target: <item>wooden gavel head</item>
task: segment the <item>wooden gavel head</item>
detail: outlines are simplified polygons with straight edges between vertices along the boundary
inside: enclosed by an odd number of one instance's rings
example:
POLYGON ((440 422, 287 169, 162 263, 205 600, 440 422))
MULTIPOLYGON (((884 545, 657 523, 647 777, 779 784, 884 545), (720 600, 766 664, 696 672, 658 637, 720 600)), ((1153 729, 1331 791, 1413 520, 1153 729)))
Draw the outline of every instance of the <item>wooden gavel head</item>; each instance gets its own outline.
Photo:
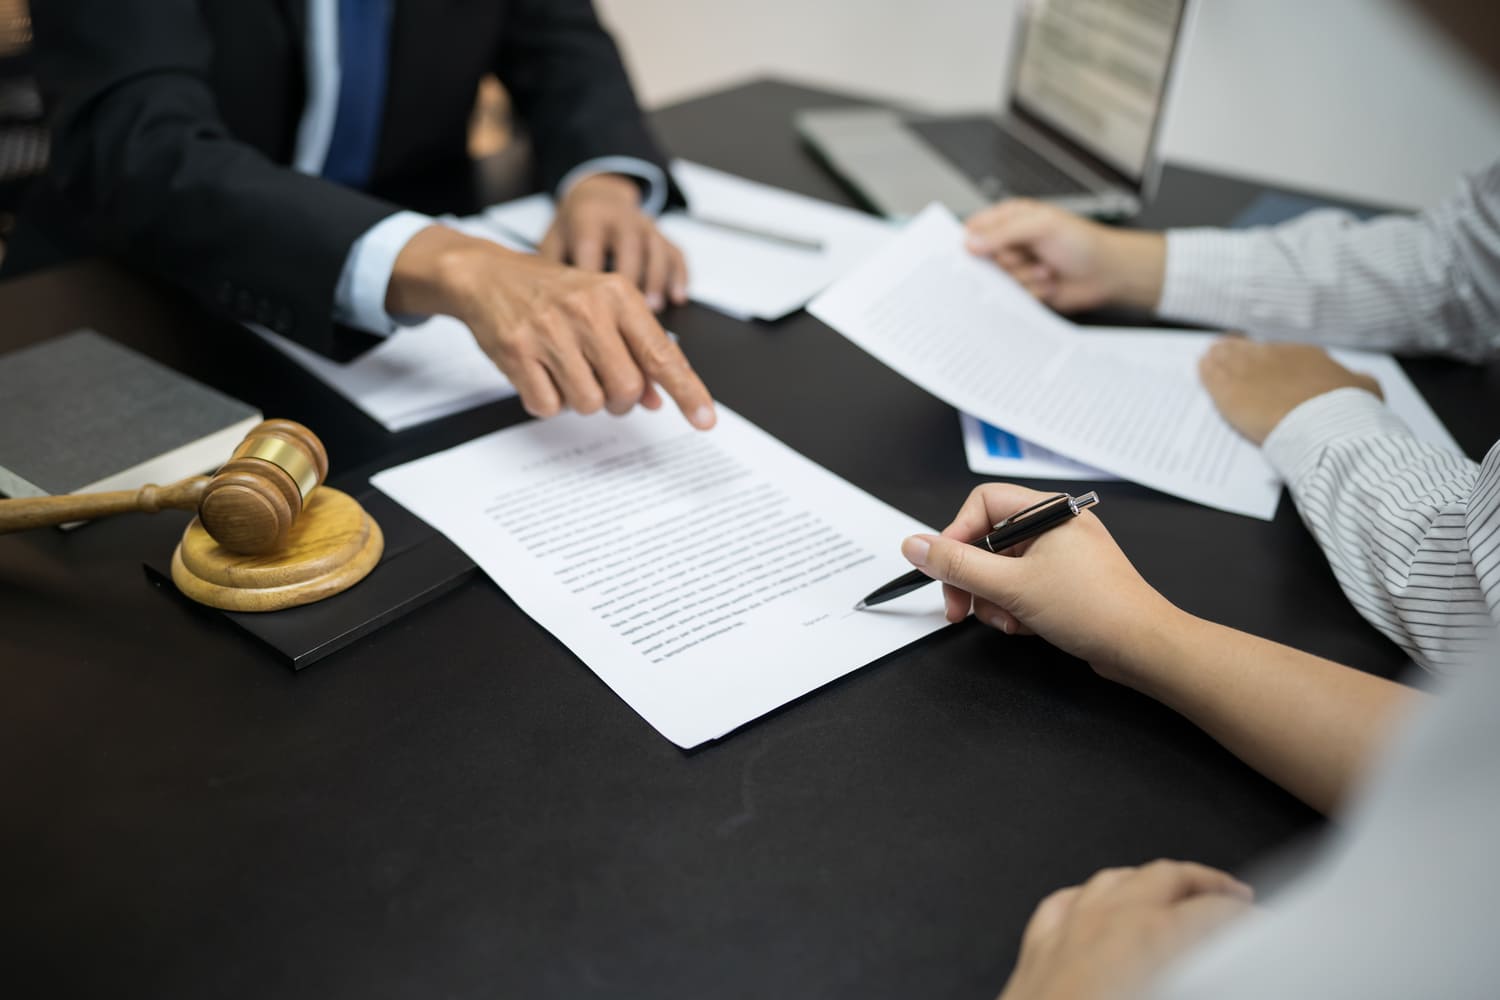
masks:
POLYGON ((209 480, 199 503, 199 519, 210 536, 226 550, 253 556, 273 552, 285 545, 288 533, 312 491, 324 482, 328 471, 327 451, 317 437, 304 426, 291 420, 277 419, 262 422, 251 431, 229 459, 209 480))

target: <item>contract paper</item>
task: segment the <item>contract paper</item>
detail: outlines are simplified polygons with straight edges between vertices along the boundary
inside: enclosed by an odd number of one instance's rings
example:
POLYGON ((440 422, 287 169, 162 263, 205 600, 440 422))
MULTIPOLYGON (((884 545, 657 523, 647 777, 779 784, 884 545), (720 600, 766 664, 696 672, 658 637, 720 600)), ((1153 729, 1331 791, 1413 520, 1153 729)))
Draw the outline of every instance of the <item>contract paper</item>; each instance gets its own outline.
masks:
POLYGON ((1270 520, 1279 500, 1280 484, 1263 456, 1220 417, 1189 364, 1144 361, 1130 352, 1105 350, 1035 300, 1001 270, 965 251, 961 224, 945 209, 935 205, 921 212, 896 239, 816 299, 808 309, 840 333, 918 385, 964 412, 1072 459, 1167 492, 1225 510, 1270 520))
MULTIPOLYGON (((419 324, 399 328, 395 333, 351 362, 339 363, 257 325, 250 329, 390 431, 396 432, 517 394, 515 389, 477 344, 469 328, 456 317, 435 316, 419 324)), ((481 216, 467 219, 447 219, 443 222, 461 231, 517 249, 516 244, 486 226, 481 216)))
MULTIPOLYGON (((1110 473, 1079 463, 966 414, 960 414, 968 465, 977 474, 1009 478, 1033 478, 1103 482, 1120 478, 1110 473)), ((1329 353, 1345 367, 1377 379, 1389 409, 1403 420, 1416 436, 1429 443, 1461 454, 1461 449, 1397 361, 1388 354, 1334 348, 1329 353)), ((1138 363, 1175 369, 1196 368, 1197 361, 1220 334, 1193 331, 1087 327, 1079 329, 1092 347, 1130 357, 1138 363)))
POLYGON ((707 433, 692 430, 676 412, 637 410, 625 418, 565 416, 520 425, 379 474, 371 482, 459 545, 523 610, 560 639, 630 706, 665 737, 684 749, 711 740, 946 625, 936 585, 870 611, 854 612, 851 607, 871 590, 911 568, 898 553, 904 536, 929 529, 798 454, 722 405, 717 428, 707 433))
MULTIPOLYGON (((675 161, 672 173, 688 202, 691 214, 672 211, 660 218, 660 231, 683 251, 689 267, 691 299, 739 319, 775 320, 794 312, 895 234, 890 224, 869 215, 686 161, 675 161), (710 220, 816 243, 818 248, 801 247, 715 225, 710 220)), ((489 208, 487 219, 504 230, 537 245, 553 221, 553 202, 544 194, 489 208)))

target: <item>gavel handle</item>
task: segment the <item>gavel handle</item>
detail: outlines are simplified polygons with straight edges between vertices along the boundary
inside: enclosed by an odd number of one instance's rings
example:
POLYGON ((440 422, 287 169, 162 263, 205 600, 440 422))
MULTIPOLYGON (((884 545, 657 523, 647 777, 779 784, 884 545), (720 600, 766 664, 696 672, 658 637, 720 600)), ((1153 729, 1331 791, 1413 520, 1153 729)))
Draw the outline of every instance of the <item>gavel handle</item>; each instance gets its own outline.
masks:
POLYGON ((166 486, 147 485, 139 489, 99 493, 0 500, 0 534, 93 519, 125 512, 141 512, 152 513, 164 509, 196 510, 211 478, 207 476, 198 476, 166 486))

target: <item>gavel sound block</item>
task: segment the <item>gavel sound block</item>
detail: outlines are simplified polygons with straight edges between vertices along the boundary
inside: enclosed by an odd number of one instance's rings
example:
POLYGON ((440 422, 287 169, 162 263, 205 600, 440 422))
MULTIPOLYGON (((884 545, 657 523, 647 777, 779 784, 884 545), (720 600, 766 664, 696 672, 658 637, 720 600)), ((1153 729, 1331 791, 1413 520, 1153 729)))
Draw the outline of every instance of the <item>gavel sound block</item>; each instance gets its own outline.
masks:
POLYGON ((168 485, 99 494, 0 500, 0 533, 91 519, 123 512, 181 509, 197 511, 172 559, 172 577, 184 594, 204 604, 232 611, 269 611, 311 603, 348 589, 371 572, 383 553, 384 539, 379 527, 352 497, 322 484, 328 472, 327 454, 321 442, 306 427, 289 420, 268 420, 255 427, 218 472, 168 485))

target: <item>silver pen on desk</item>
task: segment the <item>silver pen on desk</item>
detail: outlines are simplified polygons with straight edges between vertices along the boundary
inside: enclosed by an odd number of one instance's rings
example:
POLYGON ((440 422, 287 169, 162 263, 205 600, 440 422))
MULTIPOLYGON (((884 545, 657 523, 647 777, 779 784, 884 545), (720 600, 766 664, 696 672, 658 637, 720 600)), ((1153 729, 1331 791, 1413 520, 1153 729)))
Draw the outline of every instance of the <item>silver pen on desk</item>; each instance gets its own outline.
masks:
POLYGON ((728 232, 811 252, 822 252, 825 248, 825 243, 814 238, 767 229, 751 225, 690 213, 685 217, 705 226, 728 232))

